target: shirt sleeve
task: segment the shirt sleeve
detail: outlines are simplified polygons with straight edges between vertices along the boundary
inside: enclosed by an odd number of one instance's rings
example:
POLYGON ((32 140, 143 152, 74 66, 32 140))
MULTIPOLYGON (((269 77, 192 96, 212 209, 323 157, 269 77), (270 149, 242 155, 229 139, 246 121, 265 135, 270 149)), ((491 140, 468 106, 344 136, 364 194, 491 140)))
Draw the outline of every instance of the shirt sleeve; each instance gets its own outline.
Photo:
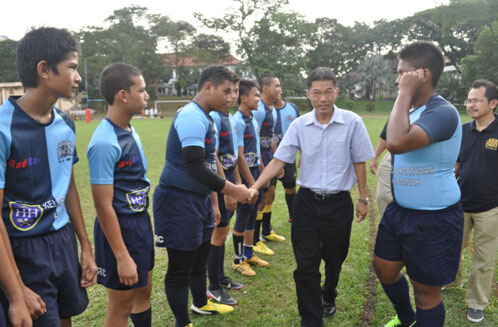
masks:
POLYGON ((278 159, 287 163, 293 163, 298 150, 300 149, 300 145, 297 125, 295 120, 290 125, 287 131, 279 145, 274 155, 274 157, 278 159))
POLYGON ((253 116, 257 122, 259 127, 259 131, 261 129, 263 122, 265 118, 266 114, 265 110, 263 106, 259 106, 257 110, 253 110, 252 112, 253 116))
POLYGON ((422 128, 429 138, 431 144, 434 143, 443 141, 451 138, 457 127, 459 122, 458 113, 453 107, 446 105, 426 109, 420 116, 420 118, 412 124, 414 124, 422 128))
POLYGON ((90 184, 100 184, 105 185, 114 183, 114 169, 119 160, 121 153, 119 147, 107 142, 101 141, 93 144, 88 148, 87 155, 89 164, 90 180, 90 184))
POLYGON ((10 140, 8 140, 6 136, 2 133, 0 133, 0 189, 4 189, 5 185, 5 181, 6 167, 8 158, 10 155, 9 151, 10 147, 10 140))
POLYGON ((364 162, 373 158, 375 155, 367 130, 361 118, 359 118, 355 123, 355 127, 352 135, 351 146, 351 156, 353 163, 364 162))
POLYGON ((236 118, 235 120, 237 137, 236 136, 238 146, 240 147, 244 147, 244 141, 245 123, 240 119, 236 118))
POLYGON ((209 124, 206 118, 196 112, 192 111, 190 112, 186 112, 180 113, 175 122, 175 128, 178 134, 182 147, 183 148, 190 146, 197 146, 205 148, 205 139, 209 124))

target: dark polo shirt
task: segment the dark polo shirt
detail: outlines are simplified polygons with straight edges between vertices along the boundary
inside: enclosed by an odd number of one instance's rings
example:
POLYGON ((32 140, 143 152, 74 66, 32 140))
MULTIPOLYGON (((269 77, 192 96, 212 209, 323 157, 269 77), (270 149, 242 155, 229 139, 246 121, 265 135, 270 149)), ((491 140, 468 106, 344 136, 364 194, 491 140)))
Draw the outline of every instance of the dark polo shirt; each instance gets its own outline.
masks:
POLYGON ((476 130, 476 125, 474 121, 462 125, 462 144, 458 160, 460 164, 459 177, 458 181, 460 186, 462 195, 461 202, 464 211, 476 213, 490 210, 498 206, 498 118, 495 113, 495 119, 487 128, 480 132, 476 130))

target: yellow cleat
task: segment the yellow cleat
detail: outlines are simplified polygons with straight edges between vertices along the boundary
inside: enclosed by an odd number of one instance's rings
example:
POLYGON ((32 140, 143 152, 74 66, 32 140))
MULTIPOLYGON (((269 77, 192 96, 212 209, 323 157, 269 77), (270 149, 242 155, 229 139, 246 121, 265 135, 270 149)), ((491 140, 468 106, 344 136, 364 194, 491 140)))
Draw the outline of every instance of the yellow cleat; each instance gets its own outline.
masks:
POLYGON ((213 301, 209 300, 206 305, 202 306, 203 307, 197 308, 193 303, 191 306, 191 310, 195 313, 204 315, 221 314, 226 314, 234 311, 234 309, 232 306, 211 302, 213 301))
POLYGON ((271 231, 269 235, 263 235, 263 238, 267 240, 268 241, 278 242, 282 242, 286 240, 286 238, 277 234, 273 231, 271 231))
POLYGON ((268 267, 269 265, 270 264, 266 261, 260 258, 255 255, 254 255, 249 259, 245 259, 244 262, 252 266, 263 267, 268 267))
POLYGON ((237 272, 244 276, 249 277, 255 276, 256 274, 256 272, 251 268, 247 262, 243 261, 242 261, 238 264, 232 263, 232 269, 237 272))
POLYGON ((274 255, 274 251, 267 247, 265 243, 261 241, 259 241, 253 246, 253 250, 254 252, 266 255, 274 255))

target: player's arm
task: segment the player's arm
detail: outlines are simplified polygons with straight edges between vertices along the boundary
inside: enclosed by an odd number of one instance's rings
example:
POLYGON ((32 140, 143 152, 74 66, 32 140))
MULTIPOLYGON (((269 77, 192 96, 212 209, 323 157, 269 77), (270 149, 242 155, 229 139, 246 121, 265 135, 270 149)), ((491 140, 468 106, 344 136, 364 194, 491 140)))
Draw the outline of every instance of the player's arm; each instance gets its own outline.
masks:
MULTIPOLYGON (((16 274, 17 268, 12 266, 11 258, 11 249, 6 247, 6 243, 3 240, 5 236, 2 232, 0 244, 0 262, 2 262, 2 269, 0 269, 0 283, 3 290, 9 301, 9 317, 14 327, 19 326, 32 326, 32 321, 24 299, 23 290, 16 274)), ((5 229, 2 220, 1 222, 2 228, 5 229)), ((2 192, 1 198, 3 199, 3 189, 2 192)))
MULTIPOLYGON (((46 305, 40 296, 24 285, 12 252, 12 249, 9 237, 4 224, 3 219, 0 219, 0 235, 2 244, 6 251, 9 263, 13 270, 18 283, 21 287, 23 294, 24 300, 29 312, 31 318, 35 320, 42 316, 46 311, 46 305)), ((0 204, 3 203, 4 190, 2 189, 0 192, 0 204)), ((6 263, 6 261, 1 261, 6 263)))
POLYGON ((83 218, 79 196, 74 177, 74 170, 71 175, 71 178, 65 201, 66 209, 81 246, 81 265, 82 273, 80 283, 81 287, 88 287, 96 283, 97 275, 97 266, 94 259, 92 247, 87 235, 83 218))
POLYGON ((91 188, 98 219, 107 240, 112 250, 117 262, 117 266, 120 283, 130 287, 138 282, 138 278, 137 267, 130 255, 123 240, 117 216, 112 205, 114 195, 113 184, 92 184, 91 188))
POLYGON ((237 185, 242 183, 240 174, 238 166, 238 161, 234 169, 234 176, 235 182, 237 185))
MULTIPOLYGON (((355 162, 353 164, 358 185, 359 195, 359 199, 367 199, 367 193, 366 170, 366 166, 365 162, 355 162)), ((363 202, 364 201, 359 200, 356 206, 356 210, 357 222, 360 222, 365 219, 368 211, 368 207, 367 203, 363 202)))
POLYGON ((375 151, 375 157, 372 159, 371 160, 369 168, 371 173, 375 175, 378 169, 378 159, 382 154, 386 148, 386 141, 380 137, 378 145, 375 151))
POLYGON ((454 169, 455 177, 458 178, 459 176, 459 170, 461 165, 460 162, 456 162, 454 169))
POLYGON ((219 223, 221 218, 221 214, 219 208, 218 198, 218 194, 215 192, 211 192, 210 195, 213 213, 214 220, 214 224, 216 227, 219 223))
POLYGON ((415 150, 426 146, 430 144, 430 138, 421 127, 414 124, 410 124, 409 115, 409 111, 412 105, 414 95, 426 78, 423 68, 416 71, 404 73, 400 79, 399 86, 399 92, 387 125, 387 132, 386 145, 388 150, 394 154, 399 154, 415 150))
POLYGON ((216 192, 219 192, 230 195, 240 202, 246 202, 249 196, 249 192, 244 185, 236 185, 222 178, 205 166, 204 161, 205 151, 203 147, 197 146, 189 146, 182 148, 182 155, 187 174, 199 182, 216 192))

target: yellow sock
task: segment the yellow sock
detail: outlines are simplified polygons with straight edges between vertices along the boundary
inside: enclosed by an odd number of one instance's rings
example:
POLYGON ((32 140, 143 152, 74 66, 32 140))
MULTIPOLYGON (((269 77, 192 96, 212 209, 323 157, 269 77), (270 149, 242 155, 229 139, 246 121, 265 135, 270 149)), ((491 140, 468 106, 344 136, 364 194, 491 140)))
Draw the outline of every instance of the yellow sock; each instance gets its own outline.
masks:
POLYGON ((265 205, 264 210, 263 208, 263 213, 271 213, 272 211, 272 205, 265 205))
POLYGON ((262 220, 263 215, 263 211, 258 211, 257 215, 256 220, 262 220))

